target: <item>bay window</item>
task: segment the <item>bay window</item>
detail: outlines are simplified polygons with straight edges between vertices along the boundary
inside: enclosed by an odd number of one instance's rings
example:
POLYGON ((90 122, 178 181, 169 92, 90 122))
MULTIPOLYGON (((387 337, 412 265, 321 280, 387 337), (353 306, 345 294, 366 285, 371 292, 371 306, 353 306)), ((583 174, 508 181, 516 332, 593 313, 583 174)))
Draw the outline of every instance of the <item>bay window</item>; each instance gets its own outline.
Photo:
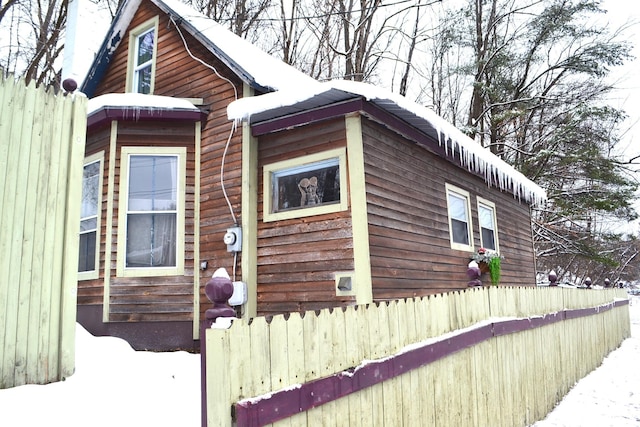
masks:
POLYGON ((99 246, 99 234, 101 199, 102 177, 103 151, 86 159, 83 170, 82 187, 81 212, 79 236, 79 256, 78 271, 80 280, 98 278, 99 246))
POLYGON ((174 275, 183 273, 184 263, 184 190, 186 149, 176 148, 139 147, 124 147, 122 151, 119 227, 118 244, 118 275, 130 276, 174 275))

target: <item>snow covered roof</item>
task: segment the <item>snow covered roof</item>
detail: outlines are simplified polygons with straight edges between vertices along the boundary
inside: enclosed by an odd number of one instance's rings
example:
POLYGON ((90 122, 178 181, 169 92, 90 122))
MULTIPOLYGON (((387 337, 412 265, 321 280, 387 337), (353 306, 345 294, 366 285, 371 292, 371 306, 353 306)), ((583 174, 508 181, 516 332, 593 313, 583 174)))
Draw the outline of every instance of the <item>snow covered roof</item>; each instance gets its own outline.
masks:
POLYGON ((200 110, 189 101, 185 99, 170 97, 166 96, 150 95, 135 93, 114 93, 99 96, 88 100, 87 112, 88 116, 102 108, 109 107, 134 108, 164 109, 192 111, 200 113, 200 110))
POLYGON ((254 97, 240 99, 231 103, 227 108, 228 117, 233 120, 251 119, 252 124, 336 103, 357 97, 361 97, 419 130, 423 133, 434 138, 447 154, 458 154, 463 166, 472 172, 483 176, 488 185, 496 187, 504 191, 511 191, 516 198, 523 197, 528 203, 538 203, 546 199, 546 192, 540 187, 517 170, 463 133, 431 110, 404 97, 375 86, 363 83, 341 80, 336 80, 300 87, 293 87, 289 89, 254 97))
MULTIPOLYGON (((315 80, 280 60, 270 55, 218 24, 218 23, 177 0, 149 0, 155 5, 169 15, 174 22, 200 42, 234 72, 241 79, 255 89, 265 92, 283 89, 292 85, 299 86, 314 84, 315 80)), ((129 25, 142 0, 127 0, 119 10, 90 69, 80 89, 91 98, 101 76, 106 70, 112 56, 122 40, 129 25)))
POLYGON ((196 121, 201 119, 203 113, 188 100, 165 96, 149 95, 134 93, 105 94, 88 100, 87 127, 99 126, 112 120, 133 120, 137 121, 144 120, 175 120, 196 121))

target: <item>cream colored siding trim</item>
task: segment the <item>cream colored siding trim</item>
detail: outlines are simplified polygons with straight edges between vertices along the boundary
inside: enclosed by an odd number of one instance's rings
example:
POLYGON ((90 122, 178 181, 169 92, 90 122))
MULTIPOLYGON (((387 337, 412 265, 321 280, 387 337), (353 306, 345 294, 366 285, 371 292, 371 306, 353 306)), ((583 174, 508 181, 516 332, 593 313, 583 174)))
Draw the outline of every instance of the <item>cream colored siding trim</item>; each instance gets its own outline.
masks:
POLYGON ((103 170, 104 166, 104 150, 87 157, 84 161, 84 166, 88 165, 92 163, 99 162, 98 193, 99 191, 97 207, 96 232, 96 246, 94 255, 95 259, 95 269, 92 271, 88 271, 78 272, 78 280, 87 280, 96 279, 99 277, 100 265, 100 244, 102 240, 101 231, 102 205, 102 191, 104 172, 103 170))
POLYGON ((347 145, 347 154, 349 168, 348 172, 350 191, 350 200, 352 220, 354 263, 354 274, 352 286, 355 291, 357 305, 371 303, 373 298, 369 241, 368 226, 368 219, 365 180, 364 158, 361 117, 360 115, 350 115, 345 118, 347 145))
POLYGON ((154 40, 153 55, 151 69, 151 75, 150 94, 154 93, 155 80, 157 56, 158 32, 159 19, 156 15, 155 17, 138 26, 131 30, 129 35, 128 56, 126 80, 126 92, 134 92, 133 87, 133 76, 135 64, 135 45, 138 36, 150 29, 154 27, 154 40))
POLYGON ((105 254, 104 277, 103 300, 103 322, 109 322, 110 302, 110 288, 111 266, 114 251, 112 238, 113 234, 113 216, 114 206, 115 184, 116 148, 118 126, 117 121, 111 121, 111 131, 109 147, 109 162, 107 188, 107 202, 105 232, 105 254))
POLYGON ((117 273, 117 277, 143 277, 184 275, 184 243, 185 201, 186 153, 186 147, 124 147, 121 150, 120 171, 119 208, 118 212, 117 273), (176 226, 177 230, 176 249, 176 267, 141 268, 125 268, 126 246, 127 193, 128 189, 129 155, 174 155, 178 157, 178 198, 176 226))
MULTIPOLYGON (((252 318, 257 316, 257 231, 258 165, 258 140, 251 135, 251 127, 249 123, 243 121, 242 126, 242 184, 241 209, 243 244, 241 255, 241 264, 242 280, 247 286, 247 300, 242 314, 242 318, 252 318)), ((243 84, 243 97, 253 96, 253 91, 248 85, 243 84)))
POLYGON ((263 177, 263 186, 264 204, 263 221, 268 222, 286 219, 300 218, 348 210, 348 193, 346 173, 347 169, 345 150, 340 148, 286 160, 270 164, 264 166, 263 177), (340 175, 340 202, 336 203, 298 209, 294 209, 280 212, 272 213, 273 190, 272 185, 272 175, 276 172, 326 160, 332 159, 337 158, 339 163, 340 175))
POLYGON ((201 122, 195 122, 195 139, 194 143, 195 151, 194 190, 194 211, 193 228, 194 232, 193 241, 193 281, 193 336, 194 340, 199 339, 200 325, 200 232, 200 204, 201 148, 201 122))

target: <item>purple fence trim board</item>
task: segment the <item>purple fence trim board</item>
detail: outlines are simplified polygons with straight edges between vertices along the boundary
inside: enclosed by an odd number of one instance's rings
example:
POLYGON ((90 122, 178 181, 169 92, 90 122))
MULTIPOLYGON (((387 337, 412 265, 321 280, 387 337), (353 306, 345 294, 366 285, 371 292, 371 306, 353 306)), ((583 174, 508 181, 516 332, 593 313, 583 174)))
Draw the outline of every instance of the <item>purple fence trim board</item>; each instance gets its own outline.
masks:
POLYGON ((235 420, 238 426, 263 426, 292 416, 403 374, 495 337, 529 330, 559 322, 564 320, 593 315, 628 304, 629 300, 617 300, 612 303, 584 309, 571 309, 530 318, 502 320, 466 329, 454 335, 449 335, 435 342, 429 341, 389 357, 369 362, 354 368, 262 396, 239 401, 234 406, 235 420))
POLYGON ((331 376, 322 378, 294 387, 271 393, 262 398, 247 399, 236 403, 235 408, 237 426, 260 426, 272 423, 332 401, 398 376, 464 349, 471 347, 492 337, 492 324, 486 324, 439 341, 426 344, 403 352, 391 357, 368 362, 351 370, 341 372, 331 376))
POLYGON ((552 313, 537 317, 499 321, 493 323, 493 336, 500 336, 515 333, 548 325, 564 320, 563 312, 558 312, 556 313, 552 313))

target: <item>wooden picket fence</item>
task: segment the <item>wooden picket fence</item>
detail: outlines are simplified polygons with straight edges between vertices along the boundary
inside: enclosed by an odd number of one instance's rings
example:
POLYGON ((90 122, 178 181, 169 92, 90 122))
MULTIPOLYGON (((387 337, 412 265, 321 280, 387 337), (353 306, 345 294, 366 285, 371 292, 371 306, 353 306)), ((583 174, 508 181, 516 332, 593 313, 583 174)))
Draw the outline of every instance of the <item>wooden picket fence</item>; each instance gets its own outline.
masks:
POLYGON ((43 384, 63 379, 73 373, 75 360, 75 328, 79 222, 87 104, 85 96, 56 94, 5 74, 0 68, 0 389, 31 383, 43 384))
POLYGON ((206 338, 203 425, 212 426, 387 426, 527 426, 544 417, 575 383, 600 364, 605 356, 631 334, 627 295, 623 289, 590 290, 524 287, 485 287, 435 296, 339 309, 254 319, 250 323, 236 318, 229 329, 206 328, 206 338))

